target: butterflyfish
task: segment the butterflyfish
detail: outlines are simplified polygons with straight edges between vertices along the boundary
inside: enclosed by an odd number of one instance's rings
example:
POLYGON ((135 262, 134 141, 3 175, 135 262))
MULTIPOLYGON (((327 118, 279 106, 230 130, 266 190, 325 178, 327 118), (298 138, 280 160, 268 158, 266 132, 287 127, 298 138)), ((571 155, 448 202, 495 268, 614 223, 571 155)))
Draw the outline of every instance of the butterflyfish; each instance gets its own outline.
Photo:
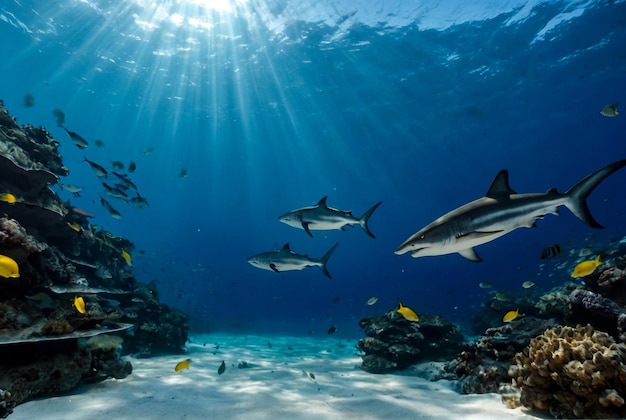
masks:
POLYGON ((226 366, 224 361, 222 361, 217 371, 218 375, 222 375, 225 371, 226 366))
POLYGON ((402 303, 399 303, 399 306, 396 312, 400 313, 405 319, 413 322, 417 322, 419 321, 419 317, 414 311, 409 308, 402 305, 402 303))
POLYGON ((174 370, 177 372, 187 369, 190 367, 191 359, 187 359, 185 360, 180 362, 176 364, 174 370))
POLYGON ((606 105, 600 112, 601 115, 607 117, 614 117, 620 114, 617 108, 617 104, 615 104, 611 103, 611 104, 606 105))
POLYGON ((0 201, 7 202, 5 203, 13 204, 17 202, 17 199, 13 194, 9 193, 5 193, 0 195, 0 201))
POLYGON ((584 261, 576 265, 573 271, 571 276, 574 278, 578 278, 587 276, 593 273, 598 266, 599 266, 605 263, 600 260, 599 254, 594 260, 590 260, 584 261))
POLYGON ((510 311, 505 314, 502 320, 503 322, 508 323, 513 321, 521 316, 524 316, 519 313, 519 308, 514 311, 510 311))
POLYGON ((6 278, 19 278, 20 274, 19 273, 19 269, 18 265, 15 260, 7 256, 0 255, 0 276, 6 278))
POLYGON ((122 249, 121 253, 123 258, 127 264, 128 266, 132 266, 132 261, 131 256, 126 250, 122 249))
POLYGON ((74 300, 73 305, 79 313, 84 314, 86 313, 85 304, 84 299, 81 297, 75 297, 74 300))

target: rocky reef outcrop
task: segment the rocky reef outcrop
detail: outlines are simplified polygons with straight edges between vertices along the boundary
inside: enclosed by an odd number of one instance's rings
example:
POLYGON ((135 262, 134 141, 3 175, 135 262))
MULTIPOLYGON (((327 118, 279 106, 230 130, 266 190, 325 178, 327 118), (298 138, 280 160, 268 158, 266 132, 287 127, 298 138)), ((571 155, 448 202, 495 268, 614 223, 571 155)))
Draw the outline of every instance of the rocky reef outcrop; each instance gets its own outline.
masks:
POLYGON ((513 324, 505 324, 501 326, 487 329, 482 337, 475 342, 468 345, 466 349, 460 352, 455 360, 450 362, 448 369, 456 372, 461 392, 465 394, 498 392, 502 386, 510 384, 509 369, 516 354, 527 346, 533 338, 547 329, 558 325, 558 321, 554 319, 543 319, 532 317, 526 317, 513 324))
POLYGON ((129 361, 124 361, 122 355, 131 352, 144 356, 165 352, 183 352, 188 330, 186 315, 159 303, 157 287, 136 281, 125 252, 133 252, 134 246, 130 240, 119 237, 90 223, 92 216, 89 212, 72 206, 57 195, 51 187, 69 173, 58 152, 59 143, 45 129, 18 125, 0 101, 0 255, 17 264, 20 272, 2 279, 3 286, 0 290, 0 418, 10 414, 12 407, 28 399, 66 391, 81 383, 93 383, 110 377, 122 378, 133 372, 129 361))
POLYGON ((515 365, 508 371, 515 385, 521 389, 520 401, 525 406, 551 415, 557 418, 624 418, 626 414, 626 406, 624 398, 626 394, 626 345, 615 341, 609 334, 596 330, 592 327, 579 325, 575 327, 556 327, 531 340, 529 347, 515 356, 515 365))
POLYGON ((382 373, 404 369, 411 365, 424 360, 448 360, 458 353, 464 340, 462 335, 458 332, 456 327, 440 316, 422 315, 418 322, 408 320, 395 310, 380 316, 361 320, 360 325, 367 337, 359 340, 357 347, 364 352, 362 366, 364 370, 374 373, 382 373))

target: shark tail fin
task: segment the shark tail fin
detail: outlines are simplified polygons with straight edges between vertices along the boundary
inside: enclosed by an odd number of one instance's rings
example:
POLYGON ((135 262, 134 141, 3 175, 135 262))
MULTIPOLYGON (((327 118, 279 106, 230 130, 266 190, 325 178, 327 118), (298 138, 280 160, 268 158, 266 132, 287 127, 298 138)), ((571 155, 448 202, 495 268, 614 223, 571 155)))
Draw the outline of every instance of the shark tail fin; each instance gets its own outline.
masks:
POLYGON ((339 243, 337 243, 321 258, 319 267, 320 267, 323 272, 328 278, 332 279, 332 277, 328 271, 326 265, 334 250, 335 250, 339 243))
POLYGON ((589 175, 570 188, 565 194, 569 198, 565 205, 577 217, 588 225, 595 228, 604 228, 593 217, 587 205, 586 200, 590 193, 607 177, 616 171, 626 166, 626 160, 620 160, 605 167, 589 175))
POLYGON ((373 213, 382 202, 379 202, 373 206, 367 211, 365 213, 359 220, 359 223, 364 230, 370 237, 375 238, 375 237, 369 229, 368 224, 369 219, 373 213))

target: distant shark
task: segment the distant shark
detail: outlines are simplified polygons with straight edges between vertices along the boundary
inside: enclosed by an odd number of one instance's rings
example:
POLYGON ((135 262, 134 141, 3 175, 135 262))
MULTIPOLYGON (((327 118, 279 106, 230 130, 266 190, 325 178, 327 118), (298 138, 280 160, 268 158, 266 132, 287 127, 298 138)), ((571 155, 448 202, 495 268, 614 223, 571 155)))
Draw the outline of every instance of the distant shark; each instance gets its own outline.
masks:
POLYGON ((399 255, 410 252, 414 258, 458 253, 470 261, 482 262, 474 247, 494 240, 520 227, 535 227, 537 219, 541 219, 547 214, 558 214, 558 208, 564 205, 578 218, 593 228, 603 228, 593 217, 586 203, 586 198, 605 178, 626 165, 626 160, 622 160, 609 165, 586 177, 563 194, 553 188, 544 193, 518 194, 509 187, 508 170, 502 170, 495 177, 485 197, 466 204, 446 214, 420 230, 399 246, 395 252, 399 255))
POLYGON ((280 249, 281 250, 266 252, 248 258, 248 262, 255 267, 276 272, 299 270, 309 267, 318 266, 328 278, 332 278, 326 267, 327 262, 338 244, 337 242, 320 260, 317 260, 290 250, 289 242, 280 249))
POLYGON ((344 230, 346 225, 360 225, 367 234, 373 238, 376 238, 369 229, 368 224, 369 219, 381 202, 379 202, 372 207, 360 218, 354 217, 350 211, 344 211, 328 207, 326 203, 327 197, 323 197, 315 206, 306 207, 293 210, 279 217, 280 221, 290 226, 303 229, 311 237, 311 230, 344 230))

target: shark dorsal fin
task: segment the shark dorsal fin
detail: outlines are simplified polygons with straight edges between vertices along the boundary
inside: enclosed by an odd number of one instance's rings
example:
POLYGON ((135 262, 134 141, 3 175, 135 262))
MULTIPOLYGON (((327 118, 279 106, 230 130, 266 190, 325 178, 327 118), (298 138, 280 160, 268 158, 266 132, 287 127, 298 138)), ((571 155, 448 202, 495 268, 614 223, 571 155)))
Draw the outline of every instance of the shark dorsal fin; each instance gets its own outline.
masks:
POLYGON ((320 207, 327 208, 326 199, 327 201, 327 196, 324 196, 318 201, 317 206, 320 207))
POLYGON ((508 199, 511 195, 517 193, 509 187, 508 170, 505 169, 500 171, 493 180, 491 185, 485 197, 496 199, 508 199))
POLYGON ((289 243, 286 243, 281 249, 281 251, 285 251, 290 252, 290 247, 289 243))

